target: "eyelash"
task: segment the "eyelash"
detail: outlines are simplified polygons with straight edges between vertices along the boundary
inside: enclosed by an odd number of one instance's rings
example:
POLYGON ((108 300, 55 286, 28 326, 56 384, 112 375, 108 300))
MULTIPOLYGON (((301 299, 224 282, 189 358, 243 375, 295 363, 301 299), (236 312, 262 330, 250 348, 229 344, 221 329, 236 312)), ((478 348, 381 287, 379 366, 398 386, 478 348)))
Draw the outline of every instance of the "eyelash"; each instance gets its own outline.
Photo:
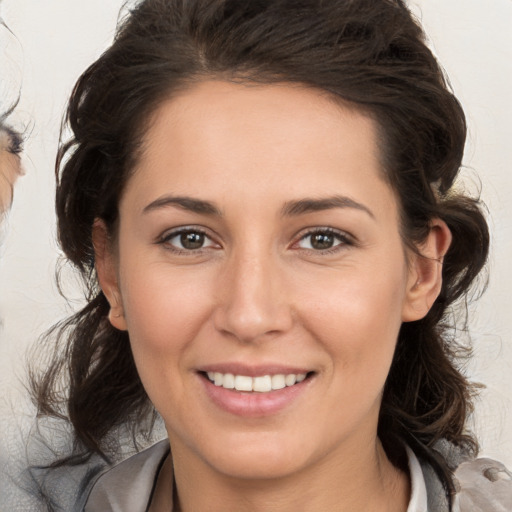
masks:
POLYGON ((197 249, 184 249, 174 246, 170 242, 171 240, 184 234, 198 234, 204 236, 208 240, 215 244, 212 238, 208 235, 206 231, 200 228, 191 226, 185 226, 165 233, 157 240, 157 244, 165 246, 165 248, 179 255, 197 255, 202 254, 203 251, 210 247, 201 247, 197 249))
POLYGON ((293 243, 294 247, 304 240, 315 235, 330 235, 340 243, 326 249, 302 249, 312 254, 326 255, 335 253, 348 247, 356 245, 354 238, 345 232, 328 227, 323 227, 321 228, 317 228, 311 229, 301 235, 297 242, 293 243))
MULTIPOLYGON (((320 255, 326 255, 335 253, 348 247, 356 245, 355 241, 353 237, 344 232, 328 227, 311 229, 301 234, 297 241, 292 244, 292 248, 305 251, 311 254, 320 255), (315 235, 325 235, 330 236, 339 242, 331 247, 325 249, 303 248, 297 247, 301 242, 315 235)), ((179 255, 199 255, 212 246, 203 246, 196 249, 186 249, 177 247, 170 243, 171 240, 184 234, 198 234, 202 236, 213 244, 216 242, 211 238, 205 230, 198 227, 189 226, 185 226, 166 233, 157 240, 157 244, 165 246, 167 250, 169 250, 179 255)))

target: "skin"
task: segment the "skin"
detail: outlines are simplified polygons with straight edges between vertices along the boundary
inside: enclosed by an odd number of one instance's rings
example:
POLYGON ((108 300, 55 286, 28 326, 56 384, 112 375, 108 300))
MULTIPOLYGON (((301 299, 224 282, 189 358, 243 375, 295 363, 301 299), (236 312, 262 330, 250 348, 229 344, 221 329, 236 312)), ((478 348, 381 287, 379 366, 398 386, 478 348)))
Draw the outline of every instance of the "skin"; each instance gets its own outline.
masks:
POLYGON ((14 183, 22 173, 21 161, 19 155, 12 152, 12 142, 9 133, 0 127, 0 214, 1 214, 8 210, 12 202, 13 190, 14 183))
POLYGON ((161 471, 151 511, 171 510, 173 470, 179 499, 174 508, 184 511, 406 511, 410 493, 408 477, 389 462, 376 434, 383 387, 388 374, 401 322, 423 318, 439 292, 441 283, 441 260, 450 243, 450 233, 442 221, 433 220, 431 232, 420 249, 426 258, 408 252, 401 239, 397 198, 383 176, 374 121, 353 108, 337 103, 319 91, 288 84, 252 86, 207 80, 160 105, 145 136, 144 151, 121 197, 118 239, 111 247, 104 224, 97 220, 94 230, 98 277, 112 308, 110 319, 115 328, 128 330, 137 367, 149 397, 165 421, 173 456, 161 471), (198 368, 228 361, 247 365, 277 363, 307 368, 311 374, 298 398, 276 413, 247 419, 217 407, 207 395, 198 368), (198 250, 183 249, 175 230, 184 226, 207 233, 204 247, 198 250), (183 196, 213 203, 218 213, 198 213, 159 199, 183 196), (291 212, 289 206, 293 202, 342 196, 345 203, 291 212), (325 234, 327 228, 335 231, 330 250, 312 249, 311 229, 325 234))

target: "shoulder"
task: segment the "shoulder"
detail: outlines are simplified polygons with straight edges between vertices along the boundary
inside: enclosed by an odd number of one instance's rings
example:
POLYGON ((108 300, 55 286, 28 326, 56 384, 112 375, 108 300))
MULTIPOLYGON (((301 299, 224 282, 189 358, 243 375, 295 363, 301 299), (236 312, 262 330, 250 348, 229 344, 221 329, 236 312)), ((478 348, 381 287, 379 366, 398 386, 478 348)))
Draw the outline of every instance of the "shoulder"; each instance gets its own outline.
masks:
POLYGON ((153 490, 155 479, 162 463, 169 452, 169 441, 164 440, 132 456, 101 474, 91 485, 83 500, 83 504, 77 508, 86 512, 104 512, 122 510, 126 512, 145 510, 153 490))
POLYGON ((463 462, 457 468, 454 474, 457 491, 454 510, 462 512, 470 511, 503 512, 512 511, 512 474, 501 462, 486 458, 479 458, 474 460, 463 462))
MULTIPOLYGON (((512 512, 512 473, 500 462, 487 458, 470 459, 464 451, 445 441, 443 441, 436 446, 436 450, 443 456, 448 464, 453 470, 454 483, 456 490, 452 512, 512 512)), ((428 496, 429 510, 443 511, 448 509, 448 504, 443 486, 431 466, 422 462, 422 467, 428 496)))

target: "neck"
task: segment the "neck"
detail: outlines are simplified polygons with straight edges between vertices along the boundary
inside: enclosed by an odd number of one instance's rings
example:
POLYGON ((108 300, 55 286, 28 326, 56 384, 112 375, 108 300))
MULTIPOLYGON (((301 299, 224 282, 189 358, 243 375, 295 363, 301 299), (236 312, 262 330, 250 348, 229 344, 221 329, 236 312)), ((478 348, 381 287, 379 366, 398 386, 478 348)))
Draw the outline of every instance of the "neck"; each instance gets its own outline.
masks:
POLYGON ((299 510, 311 512, 346 512, 361 511, 384 512, 406 512, 410 494, 410 488, 408 476, 390 463, 379 441, 375 440, 364 450, 353 454, 347 453, 340 463, 339 457, 325 463, 309 466, 307 470, 276 479, 242 479, 220 474, 214 471, 198 471, 183 460, 175 452, 173 459, 168 459, 160 476, 151 512, 168 512, 171 508, 173 462, 175 483, 177 490, 173 512, 222 512, 229 510, 248 512, 289 512, 299 510))

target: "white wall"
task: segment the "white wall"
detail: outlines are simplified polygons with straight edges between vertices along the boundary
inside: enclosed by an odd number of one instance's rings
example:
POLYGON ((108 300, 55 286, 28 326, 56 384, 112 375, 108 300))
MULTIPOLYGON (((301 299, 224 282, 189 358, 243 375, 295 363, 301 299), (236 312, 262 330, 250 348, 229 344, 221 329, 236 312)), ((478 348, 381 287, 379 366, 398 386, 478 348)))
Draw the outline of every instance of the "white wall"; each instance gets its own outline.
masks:
MULTIPOLYGON (((22 68, 24 80, 20 112, 22 117, 32 119, 33 127, 26 146, 25 175, 18 184, 0 261, 0 314, 5 324, 0 329, 0 389, 5 390, 4 402, 0 402, 0 428, 9 421, 13 409, 19 413, 25 409, 22 387, 18 381, 24 370, 24 352, 43 330, 71 310, 58 295, 53 279, 57 253, 53 208, 53 168, 59 128, 66 100, 77 77, 101 52, 112 39, 121 0, 4 0, 1 4, 2 16, 19 39, 23 52, 22 68), (6 406, 5 396, 15 396, 14 405, 6 406)), ((484 454, 498 458, 512 467, 512 274, 509 269, 512 258, 512 128, 512 2, 508 0, 411 0, 411 4, 424 23, 436 53, 449 74, 454 89, 466 109, 470 133, 465 161, 470 176, 479 175, 482 183, 483 198, 489 207, 494 246, 490 264, 491 279, 488 291, 472 311, 471 322, 476 357, 470 367, 471 376, 488 385, 477 405, 475 428, 480 437, 484 454)))
POLYGON ((512 275, 509 268, 512 257, 512 9, 511 0, 494 0, 488 3, 477 0, 411 0, 410 4, 422 20, 435 52, 449 75, 452 86, 465 109, 468 120, 469 136, 464 161, 468 177, 474 182, 477 174, 482 182, 482 197, 489 209, 489 217, 492 233, 492 250, 489 267, 490 280, 487 292, 471 310, 471 332, 474 344, 475 358, 469 372, 474 380, 484 383, 487 387, 477 404, 475 427, 481 441, 483 453, 502 460, 510 467, 512 462, 512 275))

